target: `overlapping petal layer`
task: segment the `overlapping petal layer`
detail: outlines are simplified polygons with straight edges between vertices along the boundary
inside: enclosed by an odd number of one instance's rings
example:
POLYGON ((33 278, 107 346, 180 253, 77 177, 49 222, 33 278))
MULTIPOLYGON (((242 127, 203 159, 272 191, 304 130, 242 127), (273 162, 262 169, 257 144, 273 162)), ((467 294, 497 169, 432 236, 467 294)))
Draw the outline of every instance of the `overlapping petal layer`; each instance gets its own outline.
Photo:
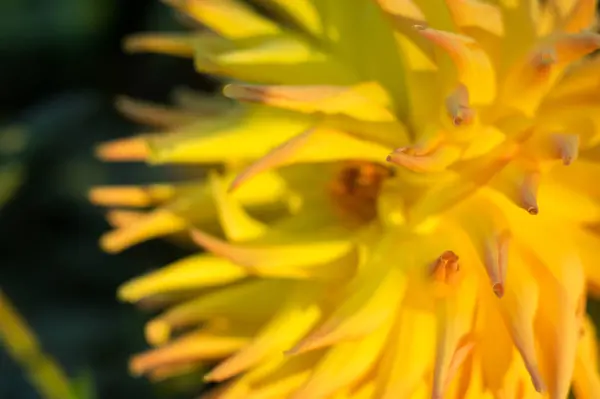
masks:
POLYGON ((101 145, 99 155, 109 160, 144 160, 152 164, 193 163, 214 169, 208 179, 177 185, 96 188, 91 195, 94 202, 116 208, 108 216, 115 229, 101 239, 106 251, 117 252, 145 239, 185 232, 207 253, 192 256, 124 285, 119 294, 126 301, 153 304, 164 309, 147 327, 148 339, 156 348, 133 359, 132 371, 158 379, 195 369, 209 369, 205 380, 223 383, 208 395, 214 398, 457 398, 566 398, 572 386, 577 399, 597 398, 600 382, 596 368, 594 331, 585 315, 586 292, 599 293, 600 279, 595 253, 599 242, 600 194, 595 181, 600 177, 599 62, 590 55, 600 47, 600 36, 594 34, 595 0, 496 0, 291 0, 172 0, 174 6, 206 28, 188 35, 139 35, 127 41, 127 49, 193 57, 197 70, 225 78, 224 95, 237 103, 180 94, 173 109, 127 100, 119 102, 123 111, 145 124, 167 128, 163 132, 101 145))

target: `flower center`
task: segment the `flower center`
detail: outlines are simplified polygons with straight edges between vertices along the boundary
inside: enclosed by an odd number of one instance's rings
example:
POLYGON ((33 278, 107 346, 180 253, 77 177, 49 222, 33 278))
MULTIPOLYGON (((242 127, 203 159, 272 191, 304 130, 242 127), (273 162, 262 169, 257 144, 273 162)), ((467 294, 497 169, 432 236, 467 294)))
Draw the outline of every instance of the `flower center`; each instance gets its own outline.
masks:
POLYGON ((352 224, 362 224, 370 222, 377 217, 377 201, 381 188, 383 182, 392 175, 391 169, 385 167, 374 163, 359 161, 349 161, 343 163, 336 177, 332 182, 330 186, 330 194, 331 198, 334 203, 334 209, 339 213, 343 220, 348 221, 352 224))

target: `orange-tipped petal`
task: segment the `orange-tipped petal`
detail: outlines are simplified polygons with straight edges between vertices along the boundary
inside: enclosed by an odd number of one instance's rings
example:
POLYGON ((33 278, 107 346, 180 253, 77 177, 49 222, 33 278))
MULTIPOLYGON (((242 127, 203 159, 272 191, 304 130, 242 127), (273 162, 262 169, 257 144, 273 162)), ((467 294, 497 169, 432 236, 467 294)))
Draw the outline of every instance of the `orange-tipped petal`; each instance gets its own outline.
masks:
POLYGON ((232 98, 243 101, 256 102, 274 107, 278 107, 308 113, 322 113, 331 115, 342 114, 363 120, 375 122, 383 122, 397 120, 392 112, 388 107, 390 101, 382 87, 375 83, 365 83, 354 87, 336 86, 270 86, 231 84, 226 86, 223 91, 226 96, 232 98))
POLYGON ((125 39, 123 46, 126 51, 131 53, 148 52, 159 53, 183 57, 192 57, 194 53, 194 46, 193 37, 189 35, 179 34, 153 33, 142 33, 129 36, 125 39))
POLYGON ((105 161, 114 161, 118 162, 127 161, 145 161, 149 155, 149 150, 145 139, 140 137, 136 137, 130 138, 119 139, 101 144, 96 147, 95 153, 98 158, 105 161))
POLYGON ((102 186, 92 188, 89 193, 89 200, 96 205, 109 206, 142 207, 147 207, 172 198, 175 190, 173 186, 169 185, 154 185, 146 187, 134 186, 102 186))
POLYGON ((172 292, 199 289, 228 284, 239 280, 247 276, 246 270, 224 259, 215 257, 205 254, 199 254, 184 258, 151 273, 133 279, 119 288, 118 295, 120 299, 129 302, 136 302, 146 297, 172 292))
POLYGON ((191 362, 198 362, 202 360, 213 360, 221 358, 230 354, 242 348, 248 341, 248 337, 214 335, 201 332, 199 333, 192 333, 178 339, 174 342, 162 347, 134 356, 130 363, 130 370, 136 375, 141 375, 149 373, 154 369, 162 366, 169 365, 188 364, 191 362))

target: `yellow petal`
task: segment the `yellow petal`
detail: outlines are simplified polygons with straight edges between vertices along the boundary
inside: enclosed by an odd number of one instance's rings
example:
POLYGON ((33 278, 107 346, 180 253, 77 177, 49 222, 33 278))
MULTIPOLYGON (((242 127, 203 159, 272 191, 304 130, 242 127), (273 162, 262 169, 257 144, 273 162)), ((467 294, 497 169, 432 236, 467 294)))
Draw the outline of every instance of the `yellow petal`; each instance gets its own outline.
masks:
POLYGON ((292 395, 290 399, 302 399, 306 398, 317 399, 324 399, 338 391, 359 381, 373 368, 379 356, 392 324, 389 320, 370 334, 358 340, 341 343, 329 349, 320 362, 315 366, 309 379, 301 388, 292 395))
POLYGON ((189 290, 228 284, 243 278, 248 275, 243 268, 223 259, 204 254, 199 254, 184 258, 147 275, 135 278, 119 288, 118 295, 121 300, 129 302, 136 302, 146 297, 168 292, 189 290))
MULTIPOLYGON (((480 357, 480 364, 483 382, 484 387, 497 397, 501 397, 502 392, 510 391, 515 388, 509 385, 513 382, 509 378, 509 373, 514 356, 514 347, 512 338, 505 326, 504 320, 496 308, 495 298, 491 296, 485 287, 486 292, 481 299, 481 306, 477 314, 477 329, 476 333, 480 336, 477 347, 477 351, 480 357)), ((522 362, 521 358, 516 360, 522 362)), ((532 326, 529 330, 533 331, 532 326)))
POLYGON ((596 0, 574 0, 574 5, 567 16, 566 16, 562 25, 562 29, 569 33, 576 33, 588 28, 594 23, 597 3, 596 0))
POLYGON ((209 175, 209 183, 211 187, 222 229, 223 229, 227 238, 232 241, 236 242, 254 239, 263 235, 266 231, 266 226, 262 223, 250 217, 235 199, 227 193, 223 180, 214 172, 209 175))
POLYGON ((116 161, 120 162, 141 161, 146 161, 149 156, 149 150, 144 137, 134 137, 132 138, 124 138, 106 142, 101 144, 96 147, 95 153, 98 158, 104 161, 116 161))
POLYGON ((142 33, 128 36, 123 43, 124 50, 131 53, 148 52, 165 54, 168 55, 190 58, 194 55, 195 41, 195 36, 188 34, 147 33, 142 33))
POLYGON ((273 280, 259 280, 244 282, 226 287, 204 295, 200 297, 175 306, 151 321, 147 326, 147 336, 163 338, 158 340, 148 339, 152 342, 160 343, 169 337, 172 330, 195 325, 203 321, 216 317, 231 318, 244 321, 251 325, 256 322, 270 317, 278 306, 276 299, 284 296, 287 291, 294 286, 292 283, 273 280))
POLYGON ((357 83, 359 79, 355 73, 330 55, 319 50, 306 43, 288 36, 279 36, 268 39, 262 39, 256 43, 238 43, 237 48, 227 50, 222 47, 215 51, 207 52, 205 47, 198 46, 195 55, 195 66, 200 71, 229 77, 248 82, 267 84, 336 84, 345 85, 357 83))
POLYGON ((384 399, 407 399, 420 396, 416 394, 419 384, 423 380, 425 373, 434 357, 435 339, 435 318, 433 313, 411 303, 408 297, 396 320, 396 326, 390 335, 377 378, 377 398, 384 399))
POLYGON ((312 0, 297 0, 292 2, 285 0, 258 0, 262 3, 285 21, 293 21, 300 29, 316 36, 320 36, 323 32, 321 17, 317 12, 317 10, 312 0))
MULTIPOLYGON (((542 363, 548 386, 549 393, 551 398, 565 398, 568 394, 573 373, 575 360, 576 345, 579 333, 579 327, 575 316, 577 307, 568 299, 567 289, 576 287, 566 287, 555 281, 543 279, 541 283, 544 300, 540 302, 540 317, 538 323, 541 350, 540 355, 544 359, 542 363)), ((582 286, 574 292, 582 295, 582 286)))
POLYGON ((375 82, 369 82, 352 87, 336 86, 269 86, 230 84, 223 89, 225 96, 242 101, 256 102, 270 106, 299 111, 304 113, 344 114, 359 119, 369 121, 392 121, 396 119, 390 107, 390 101, 382 87, 375 82))
POLYGON ((279 32, 279 27, 274 23, 256 13, 246 4, 242 1, 236 0, 167 0, 170 4, 178 8, 192 17, 221 35, 232 39, 249 37, 267 35, 279 32))
MULTIPOLYGON (((323 0, 314 2, 315 6, 323 17, 323 22, 325 34, 324 43, 332 52, 334 57, 346 65, 353 65, 361 81, 377 81, 387 88, 394 103, 394 108, 404 113, 406 109, 406 87, 404 81, 397 78, 402 75, 403 69, 400 53, 394 51, 394 34, 377 4, 373 1, 359 1, 352 7, 345 7, 337 0, 323 0), (368 35, 361 34, 365 31, 369 31, 368 35)), ((328 84, 332 84, 331 80, 328 84)))
POLYGON ((133 357, 130 363, 130 371, 136 375, 141 375, 149 373, 154 369, 166 365, 187 364, 204 360, 213 360, 221 358, 230 354, 242 348, 248 341, 248 337, 219 335, 207 333, 201 332, 190 333, 185 336, 179 338, 174 342, 156 349, 151 350, 133 357))
POLYGON ((436 330, 436 351, 434 367, 434 374, 432 392, 432 399, 442 399, 453 375, 453 361, 457 352, 463 348, 464 340, 472 326, 476 293, 476 285, 473 277, 467 276, 455 290, 447 296, 441 298, 436 301, 436 311, 438 324, 436 330))
POLYGON ((503 298, 495 301, 499 309, 503 319, 517 349, 521 355, 526 368, 530 375, 534 388, 540 393, 546 389, 540 373, 535 347, 534 334, 534 319, 538 305, 539 292, 537 279, 529 272, 527 265, 518 255, 515 250, 511 250, 507 261, 509 265, 506 275, 506 282, 503 298))
POLYGON ((439 94, 438 67, 434 61, 432 43, 419 35, 413 25, 423 23, 424 17, 412 0, 376 0, 384 12, 388 16, 394 28, 396 44, 401 55, 405 76, 402 82, 406 85, 407 109, 401 113, 406 115, 413 126, 420 126, 430 121, 435 108, 431 102, 440 101, 439 94))
POLYGON ((245 268, 252 273, 292 278, 302 278, 338 279, 352 274, 355 269, 356 254, 353 249, 352 243, 344 240, 328 241, 316 241, 305 243, 296 243, 292 240, 287 239, 280 243, 271 244, 267 243, 263 244, 259 242, 255 244, 234 245, 218 239, 199 230, 192 230, 192 239, 197 243, 213 253, 223 257, 245 268))
POLYGON ((358 275, 354 282, 355 289, 351 289, 348 297, 323 324, 297 345, 291 352, 298 353, 331 345, 343 341, 361 338, 370 333, 392 318, 398 304, 403 297, 406 279, 402 270, 393 264, 393 259, 398 258, 394 255, 409 249, 398 243, 394 234, 388 236, 384 238, 377 248, 373 250, 370 261, 364 267, 363 275, 358 275))
POLYGON ((576 319, 577 309, 584 294, 584 279, 583 268, 577 253, 575 243, 559 229, 553 228, 549 230, 547 225, 540 220, 537 224, 523 223, 520 216, 509 214, 518 228, 512 231, 522 244, 521 251, 533 269, 535 277, 538 281, 540 296, 538 315, 536 322, 536 329, 542 350, 537 354, 544 360, 540 363, 551 398, 564 398, 568 393, 573 371, 580 320, 576 319), (553 232, 551 236, 546 233, 549 231, 553 232), (543 235, 546 239, 540 240, 543 235))
POLYGON ((300 387, 310 375, 313 368, 317 362, 323 355, 322 350, 291 357, 287 356, 282 358, 281 356, 276 357, 275 360, 263 363, 262 365, 250 371, 239 380, 247 384, 251 387, 251 392, 243 399, 269 399, 289 396, 292 392, 300 387))
POLYGON ((577 356, 575 365, 573 387, 576 399, 592 399, 600 397, 600 378, 598 375, 596 332, 592 322, 589 318, 586 318, 583 331, 583 337, 580 339, 577 351, 577 356))
POLYGON ((174 233, 185 229, 188 223, 186 219, 166 209, 158 209, 153 211, 134 223, 112 231, 103 235, 101 239, 101 247, 106 251, 110 253, 118 253, 131 246, 151 238, 157 237, 174 233))
POLYGON ((175 186, 166 185, 134 186, 98 186, 90 190, 89 195, 89 201, 97 205, 106 206, 146 207, 161 203, 172 198, 175 193, 175 186))
POLYGON ((446 3, 456 25, 462 29, 477 28, 497 36, 502 36, 504 33, 504 29, 501 12, 497 6, 479 1, 469 0, 447 0, 446 3))
POLYGON ((262 108, 254 108, 241 115, 215 120, 202 120, 183 129, 175 134, 163 135, 149 139, 149 145, 151 149, 150 161, 154 163, 220 163, 224 160, 250 160, 261 156, 270 149, 297 134, 307 129, 310 121, 289 112, 262 108))
POLYGON ((284 356, 283 352, 304 335, 317 321, 321 315, 321 311, 316 301, 315 290, 302 285, 287 301, 265 326, 258 332, 250 343, 235 354, 219 364, 204 378, 208 381, 222 381, 238 374, 257 364, 266 358, 276 355, 284 356))
POLYGON ((444 30, 450 32, 456 32, 456 26, 454 22, 446 0, 432 0, 428 1, 416 1, 428 24, 434 29, 444 30))
POLYGON ((501 71, 507 70, 505 68, 513 63, 527 51, 531 48, 537 38, 536 26, 539 15, 539 2, 536 0, 499 0, 497 1, 502 13, 502 19, 505 27, 504 36, 502 47, 501 71))

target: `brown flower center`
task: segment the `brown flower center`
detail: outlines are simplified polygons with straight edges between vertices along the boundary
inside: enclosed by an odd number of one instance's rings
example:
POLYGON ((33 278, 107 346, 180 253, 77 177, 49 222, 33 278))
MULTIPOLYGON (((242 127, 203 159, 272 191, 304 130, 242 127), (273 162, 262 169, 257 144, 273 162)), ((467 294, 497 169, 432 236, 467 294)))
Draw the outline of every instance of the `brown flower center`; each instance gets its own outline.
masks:
POLYGON ((335 180, 331 183, 330 190, 331 197, 334 203, 334 209, 339 212, 341 217, 346 221, 356 224, 362 224, 367 223, 377 217, 377 200, 383 181, 392 175, 392 171, 384 166, 368 162, 356 161, 350 161, 343 163, 335 180))

